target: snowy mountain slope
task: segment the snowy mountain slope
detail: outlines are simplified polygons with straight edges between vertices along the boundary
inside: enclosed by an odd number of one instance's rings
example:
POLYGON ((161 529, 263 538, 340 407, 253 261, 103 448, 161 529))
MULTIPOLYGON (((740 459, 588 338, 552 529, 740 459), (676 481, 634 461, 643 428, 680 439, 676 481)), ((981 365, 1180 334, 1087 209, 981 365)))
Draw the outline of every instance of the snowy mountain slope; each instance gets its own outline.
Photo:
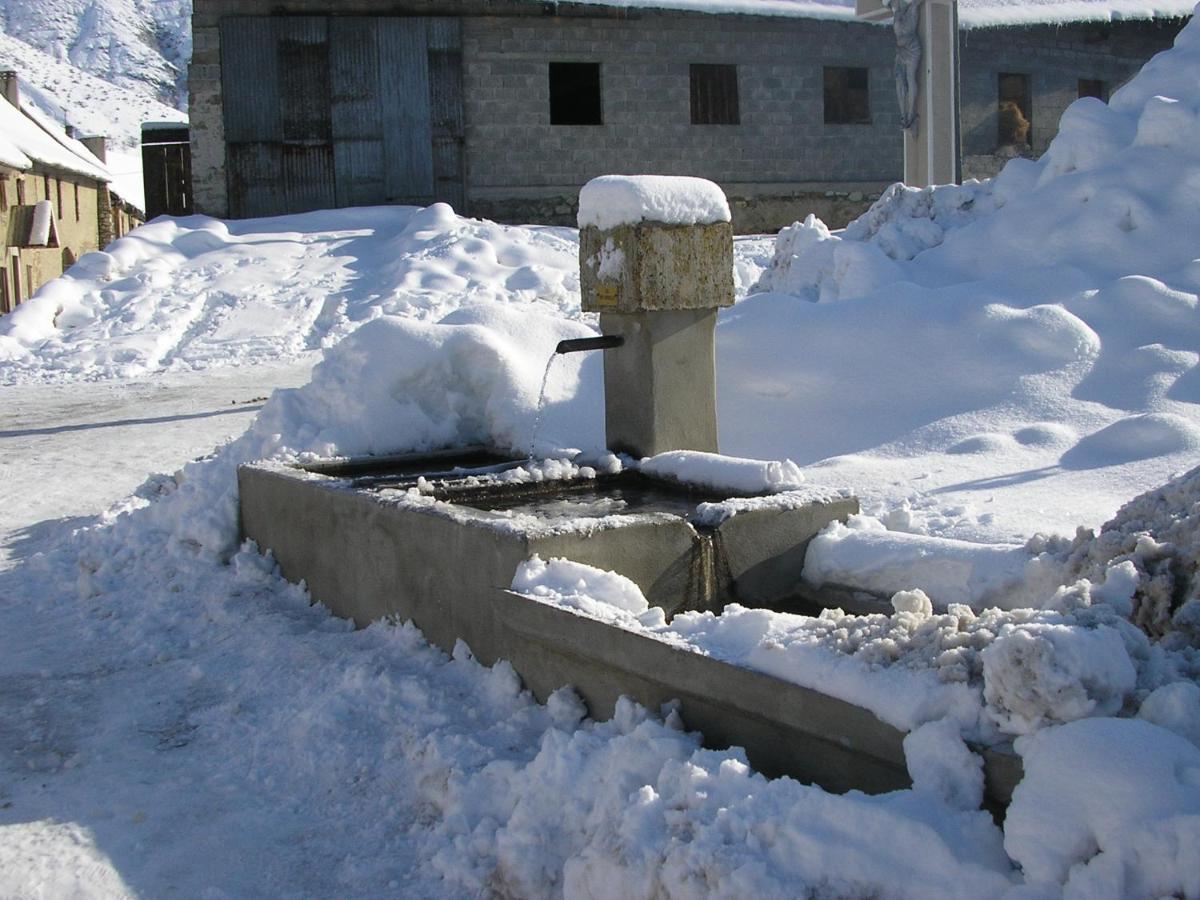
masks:
POLYGON ((37 0, 0 0, 0 30, 58 60, 122 88, 146 95, 180 110, 186 106, 186 66, 191 53, 190 0, 37 0))
POLYGON ((13 37, 0 32, 0 64, 19 72, 23 102, 31 104, 62 125, 71 125, 82 135, 100 134, 108 138, 107 166, 113 179, 112 188, 122 197, 140 208, 144 206, 140 149, 141 123, 148 121, 186 121, 186 114, 163 103, 147 92, 145 85, 122 86, 112 83, 44 53, 13 37))

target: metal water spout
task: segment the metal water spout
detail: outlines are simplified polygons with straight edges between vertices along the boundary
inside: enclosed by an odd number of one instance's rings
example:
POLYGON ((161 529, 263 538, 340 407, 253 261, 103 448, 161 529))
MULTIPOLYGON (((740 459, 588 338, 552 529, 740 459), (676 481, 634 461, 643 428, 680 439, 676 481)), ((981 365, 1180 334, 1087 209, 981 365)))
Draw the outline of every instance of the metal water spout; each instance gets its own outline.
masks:
POLYGON ((598 337, 575 339, 566 339, 559 342, 554 352, 559 355, 575 352, 610 349, 622 346, 624 342, 624 338, 618 335, 603 335, 598 337))

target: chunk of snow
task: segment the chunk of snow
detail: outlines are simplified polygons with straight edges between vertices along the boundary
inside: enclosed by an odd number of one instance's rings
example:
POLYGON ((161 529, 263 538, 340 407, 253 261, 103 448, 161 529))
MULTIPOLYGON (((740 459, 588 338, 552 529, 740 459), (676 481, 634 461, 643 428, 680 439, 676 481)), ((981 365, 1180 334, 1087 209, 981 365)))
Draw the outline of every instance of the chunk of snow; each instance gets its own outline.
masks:
POLYGON ((1138 713, 1138 717, 1167 729, 1187 739, 1200 749, 1200 685, 1191 681, 1181 681, 1161 686, 1148 695, 1142 703, 1138 713))
POLYGON ((1062 568, 1049 559, 1039 559, 1022 546, 983 544, 888 530, 875 517, 852 515, 848 523, 833 522, 809 543, 803 571, 804 580, 817 586, 828 583, 856 588, 886 597, 898 591, 918 589, 942 609, 953 603, 966 604, 977 610, 993 605, 1009 608, 1036 604, 1050 595, 1059 581, 1062 568))
POLYGON ((1107 716, 1119 711, 1136 684, 1137 673, 1119 632, 1107 626, 1092 628, 1052 623, 1030 623, 1004 629, 982 652, 984 694, 990 715, 1006 733, 1027 734, 1045 726, 1091 716, 1107 716))
POLYGON ((790 460, 774 461, 747 459, 700 451, 677 450, 664 452, 642 460, 639 465, 640 471, 655 477, 708 488, 749 493, 780 492, 798 488, 804 483, 804 477, 798 466, 790 460))
POLYGON ((554 558, 544 561, 536 554, 518 566, 511 585, 512 591, 539 598, 551 598, 559 605, 578 609, 594 604, 605 604, 630 613, 642 613, 648 609, 648 604, 640 588, 631 580, 620 574, 562 558, 554 558))
POLYGON ((983 800, 984 786, 983 759, 969 749, 961 738, 959 725, 950 719, 928 722, 906 735, 903 742, 906 764, 915 791, 935 795, 954 808, 965 810, 978 809, 983 800))
POLYGON ((28 241, 30 246, 43 247, 49 245, 53 224, 53 208, 50 200, 40 200, 35 203, 34 208, 31 227, 28 241))
POLYGON ((689 176, 623 175, 607 175, 591 179, 580 191, 578 221, 579 227, 594 226, 603 230, 645 221, 673 225, 709 224, 730 221, 731 215, 726 198, 719 186, 708 180, 689 176))

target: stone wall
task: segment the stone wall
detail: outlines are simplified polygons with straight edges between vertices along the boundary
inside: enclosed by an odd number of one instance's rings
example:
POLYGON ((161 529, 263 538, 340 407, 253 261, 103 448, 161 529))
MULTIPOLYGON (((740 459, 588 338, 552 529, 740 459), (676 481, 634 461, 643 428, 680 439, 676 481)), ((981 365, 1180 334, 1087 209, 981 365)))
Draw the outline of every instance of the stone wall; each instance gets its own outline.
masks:
POLYGON ((902 148, 891 78, 892 40, 889 30, 873 25, 803 19, 661 13, 643 18, 585 19, 483 17, 464 20, 464 84, 470 211, 514 219, 549 211, 560 222, 577 188, 593 176, 610 173, 687 174, 719 182, 756 228, 777 228, 816 209, 841 218, 832 194, 864 196, 901 175, 902 148), (601 65, 602 125, 550 125, 549 62, 597 62, 601 65), (691 63, 736 63, 740 120, 738 125, 692 125, 690 120, 689 67, 691 63), (846 66, 869 68, 871 123, 859 125, 826 125, 823 120, 823 67, 846 66), (758 198, 770 198, 775 214, 749 215, 758 198), (828 198, 821 184, 838 182, 828 198))

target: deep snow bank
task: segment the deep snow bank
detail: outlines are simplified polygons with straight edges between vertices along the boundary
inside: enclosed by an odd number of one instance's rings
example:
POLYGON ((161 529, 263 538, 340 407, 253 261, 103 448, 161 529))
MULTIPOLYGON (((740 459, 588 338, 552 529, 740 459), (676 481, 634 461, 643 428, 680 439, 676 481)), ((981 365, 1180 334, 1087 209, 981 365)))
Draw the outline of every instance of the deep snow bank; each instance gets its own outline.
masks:
POLYGON ((0 384, 80 378, 128 378, 159 370, 204 368, 294 357, 333 344, 365 322, 385 314, 434 322, 461 306, 485 303, 515 304, 578 319, 577 243, 573 231, 551 228, 516 228, 457 217, 444 203, 422 209, 399 207, 321 211, 271 219, 224 222, 201 216, 157 220, 112 243, 105 251, 88 254, 0 322, 0 384))

